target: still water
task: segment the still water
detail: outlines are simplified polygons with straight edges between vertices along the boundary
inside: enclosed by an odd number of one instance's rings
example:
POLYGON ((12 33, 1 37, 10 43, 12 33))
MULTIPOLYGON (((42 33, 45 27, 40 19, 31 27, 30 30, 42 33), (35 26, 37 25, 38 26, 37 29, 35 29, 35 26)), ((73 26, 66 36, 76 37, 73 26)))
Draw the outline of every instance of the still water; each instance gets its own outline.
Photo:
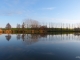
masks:
POLYGON ((80 60, 80 35, 78 34, 55 34, 57 35, 53 34, 3 34, 1 35, 0 36, 0 60, 80 60))

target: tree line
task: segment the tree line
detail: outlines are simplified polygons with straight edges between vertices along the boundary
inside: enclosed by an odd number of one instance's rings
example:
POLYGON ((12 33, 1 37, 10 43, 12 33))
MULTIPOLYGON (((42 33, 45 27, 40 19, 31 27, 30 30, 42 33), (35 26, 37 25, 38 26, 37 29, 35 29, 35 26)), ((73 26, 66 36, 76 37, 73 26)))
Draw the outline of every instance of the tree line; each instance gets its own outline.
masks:
MULTIPOLYGON (((22 24, 17 24, 16 28, 20 29, 19 28, 25 29, 23 28, 47 28, 47 26, 42 26, 38 21, 31 19, 25 19, 22 24)), ((7 29, 11 29, 12 27, 10 23, 7 23, 5 28, 7 29)))
MULTIPOLYGON (((41 23, 36 20, 30 19, 26 19, 24 20, 23 20, 22 24, 17 24, 16 27, 17 29, 22 28, 22 29, 27 28, 62 28, 71 29, 80 30, 79 24, 76 25, 76 26, 72 24, 73 25, 67 24, 57 24, 53 23, 45 24, 39 24, 41 23)), ((9 24, 11 23, 7 23, 5 28, 7 29, 11 29, 13 27, 9 24)))

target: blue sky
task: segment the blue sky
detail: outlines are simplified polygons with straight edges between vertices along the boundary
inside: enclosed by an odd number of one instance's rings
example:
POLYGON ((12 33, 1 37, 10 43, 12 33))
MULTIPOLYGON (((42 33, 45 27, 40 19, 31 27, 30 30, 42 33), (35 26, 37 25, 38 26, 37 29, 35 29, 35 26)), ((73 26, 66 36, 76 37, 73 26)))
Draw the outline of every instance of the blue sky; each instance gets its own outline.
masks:
POLYGON ((5 27, 8 22, 13 26, 11 27, 16 27, 16 26, 17 23, 21 24, 24 19, 32 19, 40 21, 38 22, 43 22, 50 23, 48 22, 59 23, 79 23, 80 21, 80 0, 0 0, 0 27, 5 27))

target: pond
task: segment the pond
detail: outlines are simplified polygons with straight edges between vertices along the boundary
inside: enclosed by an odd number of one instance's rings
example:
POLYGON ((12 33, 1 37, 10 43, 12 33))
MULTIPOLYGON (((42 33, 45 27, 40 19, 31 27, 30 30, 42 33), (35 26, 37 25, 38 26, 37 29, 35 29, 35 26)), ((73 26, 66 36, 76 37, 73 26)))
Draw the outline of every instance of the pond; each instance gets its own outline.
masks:
POLYGON ((74 34, 4 34, 0 35, 0 60, 80 60, 80 35, 76 33, 74 34))

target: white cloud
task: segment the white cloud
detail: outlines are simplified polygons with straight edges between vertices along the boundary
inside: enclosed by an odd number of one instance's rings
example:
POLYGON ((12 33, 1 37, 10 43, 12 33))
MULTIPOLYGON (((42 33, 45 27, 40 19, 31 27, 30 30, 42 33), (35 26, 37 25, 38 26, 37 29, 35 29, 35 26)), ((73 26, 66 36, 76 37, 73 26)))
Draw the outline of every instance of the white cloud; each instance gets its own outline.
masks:
POLYGON ((42 8, 45 10, 54 10, 56 8, 54 7, 50 7, 46 8, 42 8))
POLYGON ((13 15, 20 15, 24 13, 24 11, 0 11, 0 15, 12 16, 13 15))
POLYGON ((23 3, 27 4, 31 5, 29 4, 34 4, 38 1, 36 0, 27 0, 23 3))
POLYGON ((80 19, 69 19, 57 18, 45 18, 43 19, 49 22, 58 23, 72 23, 70 24, 76 23, 80 23, 80 19))
POLYGON ((80 59, 80 56, 76 56, 76 58, 80 59))
POLYGON ((21 7, 25 6, 28 6, 36 3, 38 1, 36 0, 22 0, 24 1, 20 0, 4 0, 4 2, 3 3, 10 7, 15 7, 15 4, 17 6, 18 5, 19 7, 19 4, 23 6, 21 7))
POLYGON ((17 4, 21 1, 18 0, 14 0, 14 3, 17 4))

